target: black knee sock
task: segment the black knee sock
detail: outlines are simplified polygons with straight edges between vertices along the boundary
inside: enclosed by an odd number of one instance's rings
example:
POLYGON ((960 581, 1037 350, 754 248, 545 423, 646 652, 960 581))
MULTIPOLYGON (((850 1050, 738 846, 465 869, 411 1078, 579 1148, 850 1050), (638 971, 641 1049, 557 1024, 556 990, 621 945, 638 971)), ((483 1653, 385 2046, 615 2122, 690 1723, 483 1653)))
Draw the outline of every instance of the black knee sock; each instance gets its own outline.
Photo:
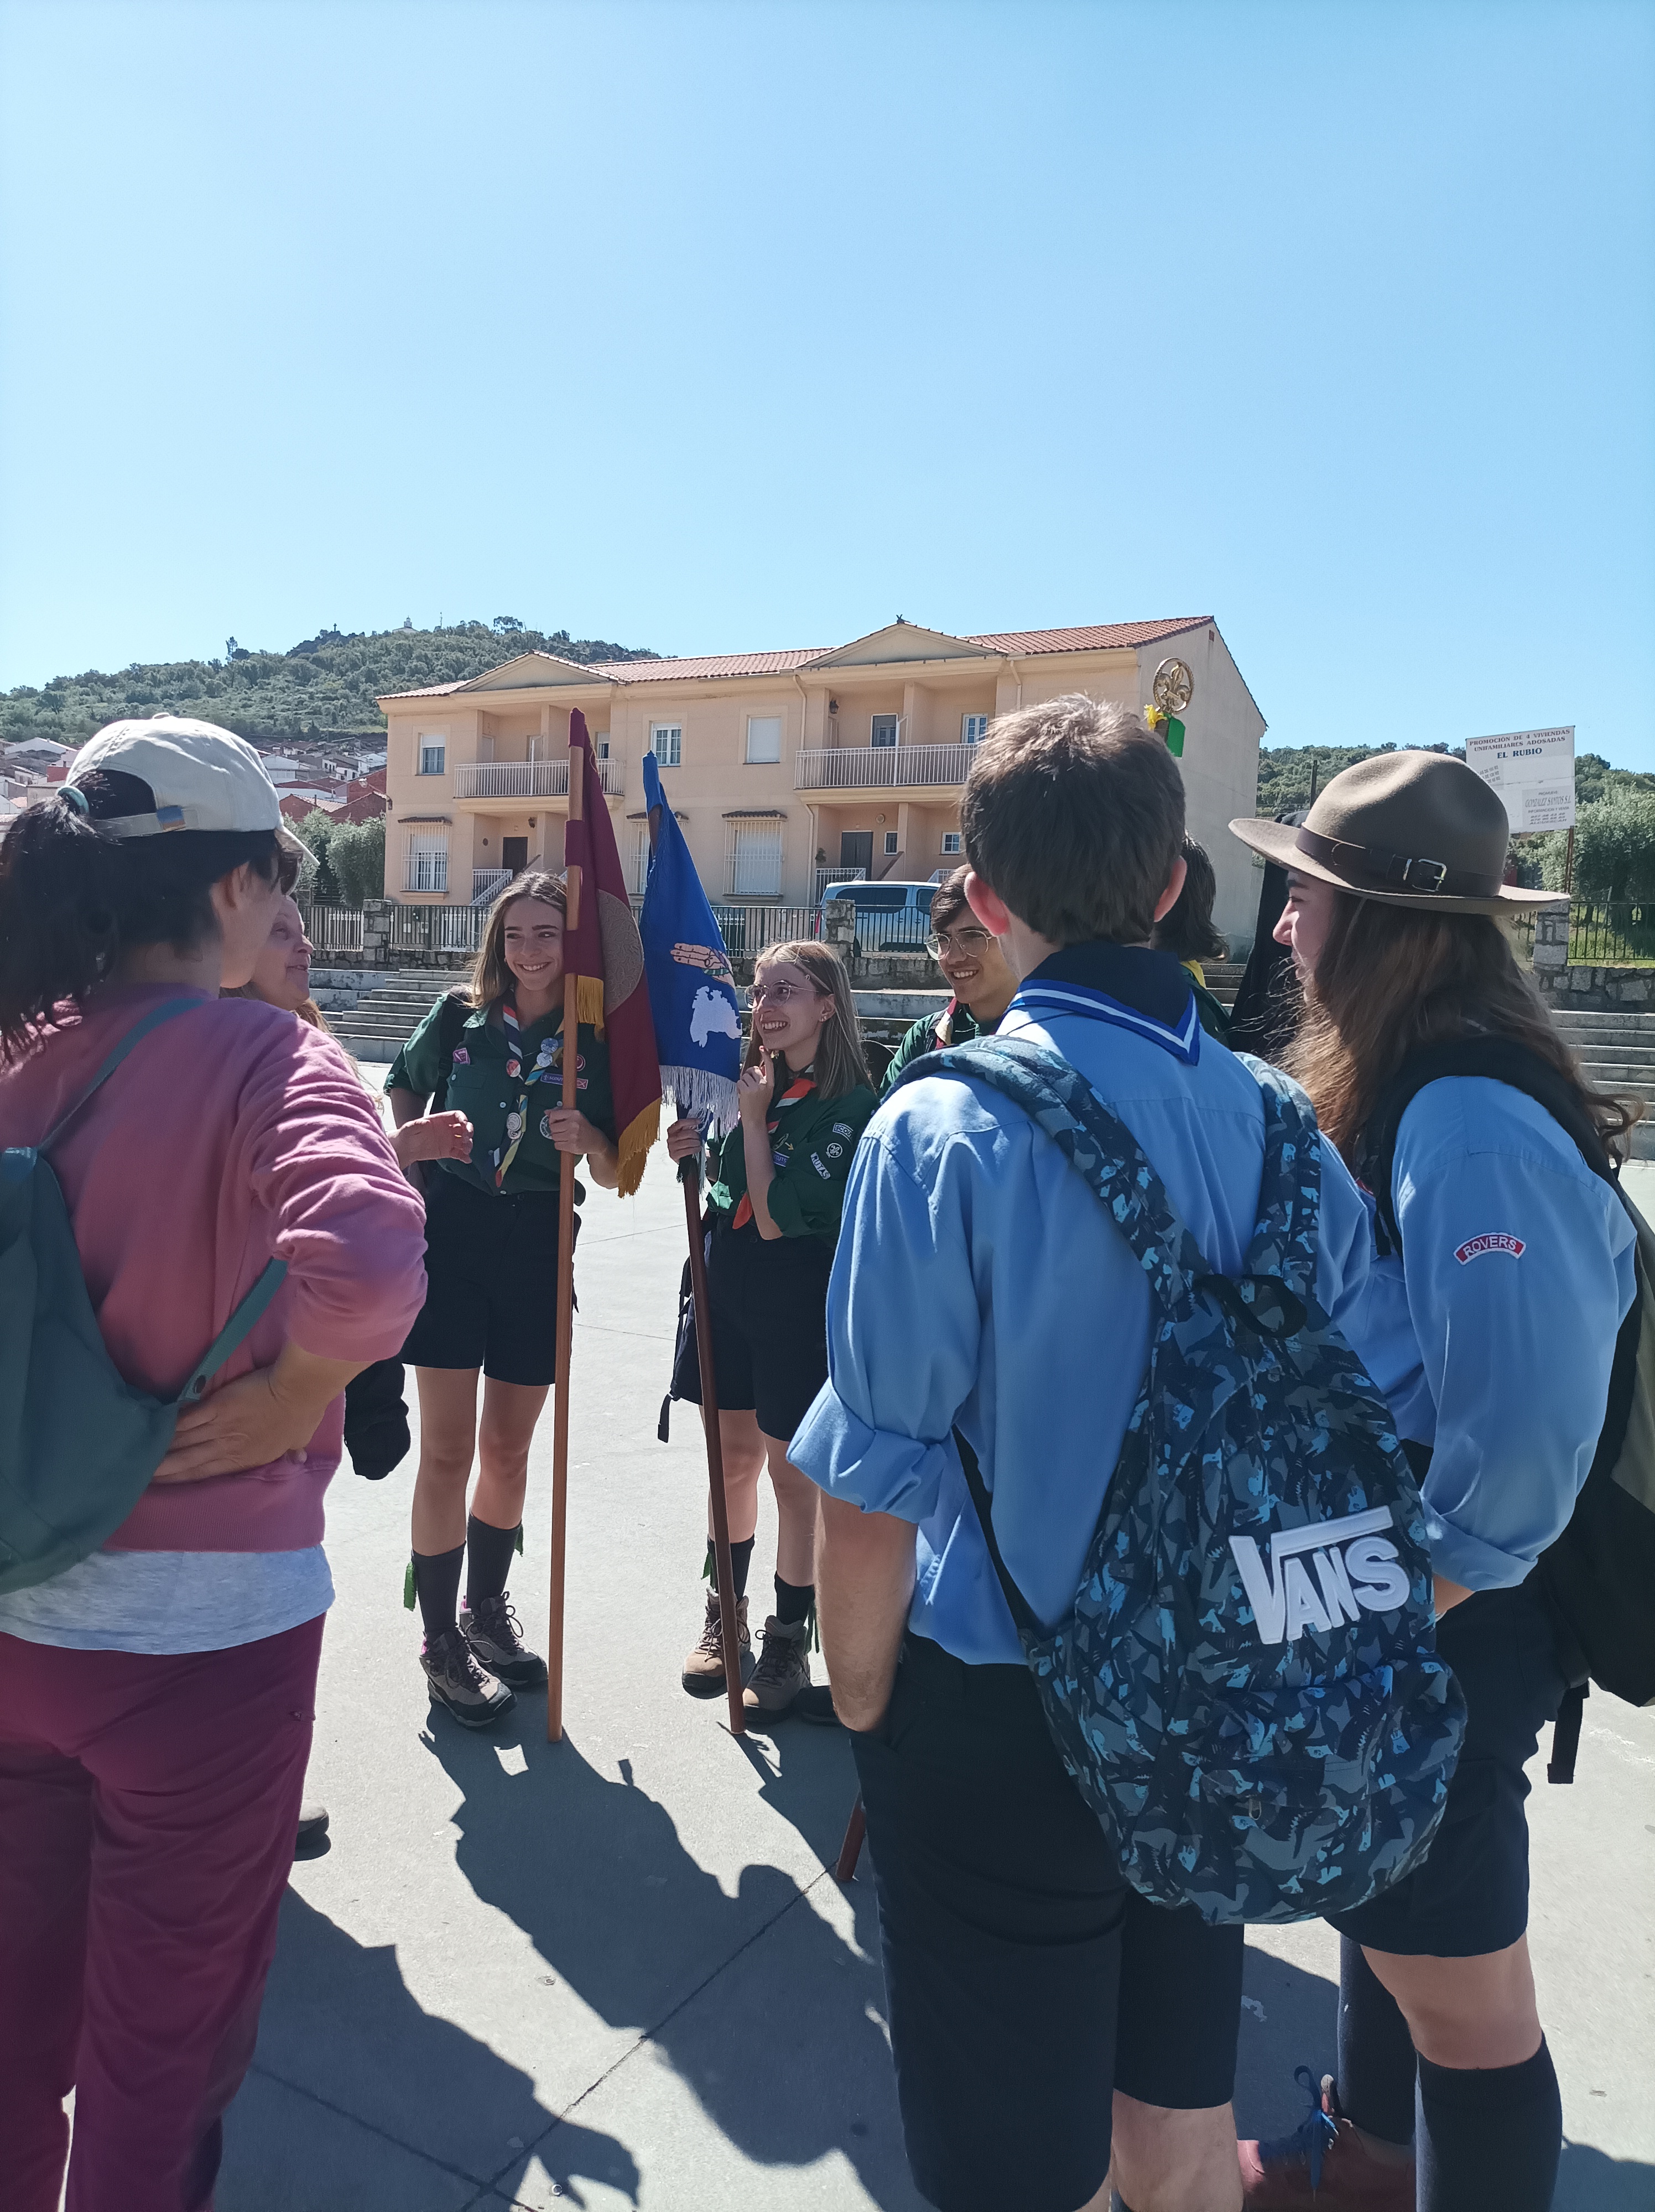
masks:
MULTIPOLYGON (((739 1542, 733 1542, 730 1546, 733 1595, 738 1602, 745 1594, 751 1562, 756 1540, 751 1537, 739 1542)), ((715 1549, 709 1540, 705 1575, 715 1594, 718 1587, 715 1549)))
POLYGON ((465 1547, 461 1545, 441 1554, 412 1554, 415 1588, 427 1640, 455 1625, 465 1547))
POLYGON ((775 1578, 776 1601, 776 1619, 785 1625, 797 1625, 808 1620, 814 1602, 815 1590, 813 1585, 793 1585, 777 1575, 775 1578))
POLYGON ((1417 2184, 1419 2212, 1547 2212, 1552 2203, 1560 2160, 1562 2133, 1560 2092, 1548 2048, 1543 2039, 1536 2054, 1521 2064, 1494 2069, 1447 2069, 1418 2059, 1417 2184))
POLYGON ((1336 2077, 1340 2107, 1358 2128, 1387 2142, 1403 2146, 1411 2140, 1415 2130, 1415 2054, 1405 2017, 1368 1964, 1360 1944, 1342 1937, 1336 2077))
POLYGON ((504 1529, 480 1521, 474 1515, 468 1516, 466 1547, 466 1590, 468 1607, 475 1609, 479 1603, 501 1595, 506 1588, 511 1561, 519 1542, 520 1524, 504 1529))

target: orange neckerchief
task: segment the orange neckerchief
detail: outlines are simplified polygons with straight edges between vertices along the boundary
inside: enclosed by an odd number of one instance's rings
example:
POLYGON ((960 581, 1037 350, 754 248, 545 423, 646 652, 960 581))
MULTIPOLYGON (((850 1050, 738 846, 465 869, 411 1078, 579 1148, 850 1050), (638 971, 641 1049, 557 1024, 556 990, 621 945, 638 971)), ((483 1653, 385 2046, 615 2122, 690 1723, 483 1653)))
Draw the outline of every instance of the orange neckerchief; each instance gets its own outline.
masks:
MULTIPOLYGON (((809 1078, 800 1078, 791 1084, 781 1098, 773 1102, 776 1112, 767 1121, 767 1133, 773 1136, 777 1129, 780 1109, 803 1098, 815 1088, 814 1080, 809 1078)), ((750 1195, 745 1191, 733 1218, 732 1227, 737 1230, 753 1218, 753 1210, 750 1195)))

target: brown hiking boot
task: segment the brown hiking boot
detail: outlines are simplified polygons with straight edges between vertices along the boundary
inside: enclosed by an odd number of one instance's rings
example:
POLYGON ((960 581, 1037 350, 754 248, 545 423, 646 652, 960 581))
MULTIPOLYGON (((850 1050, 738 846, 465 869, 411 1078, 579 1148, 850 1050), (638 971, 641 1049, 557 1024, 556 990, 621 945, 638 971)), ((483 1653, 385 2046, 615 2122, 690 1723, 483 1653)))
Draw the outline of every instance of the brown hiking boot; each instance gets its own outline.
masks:
POLYGON ((746 1711, 776 1718, 784 1715, 811 1681, 808 1656, 809 1620, 785 1624, 772 1615, 764 1623, 764 1639, 758 1662, 743 1694, 746 1711))
POLYGON ((458 1623, 475 1659, 484 1671, 513 1690, 544 1686, 548 1680, 545 1661, 526 1648, 521 1639, 518 1622, 505 1592, 496 1597, 479 1601, 474 1611, 462 1606, 458 1623))
MULTIPOLYGON (((726 1687, 722 1648, 720 1601, 716 1591, 709 1589, 706 1601, 706 1616, 702 1636, 685 1662, 681 1678, 683 1688, 693 1697, 709 1698, 722 1695, 726 1687)), ((737 1636, 744 1676, 751 1650, 747 1600, 745 1595, 736 1602, 737 1636)))
POLYGON ((470 1729, 487 1729, 512 1711, 516 1701, 513 1692, 482 1669, 478 1664, 458 1624, 447 1627, 427 1641, 420 1662, 427 1677, 430 1700, 445 1707, 459 1723, 470 1729))
POLYGON ((1381 2161, 1340 2111, 1332 2075, 1323 2075, 1318 2097, 1309 2069, 1301 2066, 1294 2076, 1314 2100, 1309 2117, 1292 2136, 1271 2141, 1238 2142, 1245 2212, 1415 2212, 1415 2169, 1413 2161, 1381 2161))

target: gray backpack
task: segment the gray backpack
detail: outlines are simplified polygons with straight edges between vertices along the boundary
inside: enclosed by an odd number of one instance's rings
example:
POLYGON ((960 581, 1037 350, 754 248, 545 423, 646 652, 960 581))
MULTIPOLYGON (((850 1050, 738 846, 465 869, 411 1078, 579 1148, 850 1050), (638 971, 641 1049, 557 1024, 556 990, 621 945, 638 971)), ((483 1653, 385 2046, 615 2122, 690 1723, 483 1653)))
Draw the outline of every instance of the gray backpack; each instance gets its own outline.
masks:
POLYGON ((286 1275, 286 1262, 273 1257, 173 1401, 160 1401, 126 1383, 112 1363, 92 1310, 67 1207, 46 1155, 65 1129, 144 1036, 201 1001, 192 997, 163 1003, 136 1024, 108 1056, 89 1085, 38 1146, 0 1150, 0 1595, 46 1581, 97 1550, 128 1516, 169 1447, 179 1409, 203 1395, 208 1382, 246 1337, 286 1275))

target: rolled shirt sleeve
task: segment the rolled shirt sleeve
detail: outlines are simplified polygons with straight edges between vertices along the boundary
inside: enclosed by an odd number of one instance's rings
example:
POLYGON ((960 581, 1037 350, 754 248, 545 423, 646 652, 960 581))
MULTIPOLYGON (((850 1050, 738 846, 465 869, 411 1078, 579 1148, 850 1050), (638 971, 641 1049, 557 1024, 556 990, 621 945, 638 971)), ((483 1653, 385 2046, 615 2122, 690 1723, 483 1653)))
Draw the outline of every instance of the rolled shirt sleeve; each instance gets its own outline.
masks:
POLYGON ((828 1297, 829 1378, 790 1445, 790 1458, 829 1496, 918 1524, 935 1510, 945 1479, 959 1468, 951 1434, 956 1416, 976 1384, 981 1351, 981 1315, 967 1236, 969 1212, 946 1152, 928 1188, 889 1142, 891 1125, 885 1115, 859 1147, 850 1176, 828 1297))
POLYGON ((1410 1105, 1399 1133, 1393 1188, 1402 1243, 1407 1303, 1436 1418, 1433 1455, 1422 1491, 1435 1569, 1473 1590, 1517 1585, 1567 1522, 1597 1449, 1620 1324, 1634 1295, 1633 1224, 1613 1190, 1587 1169, 1574 1146, 1532 1101, 1483 1079, 1433 1084, 1410 1105))

